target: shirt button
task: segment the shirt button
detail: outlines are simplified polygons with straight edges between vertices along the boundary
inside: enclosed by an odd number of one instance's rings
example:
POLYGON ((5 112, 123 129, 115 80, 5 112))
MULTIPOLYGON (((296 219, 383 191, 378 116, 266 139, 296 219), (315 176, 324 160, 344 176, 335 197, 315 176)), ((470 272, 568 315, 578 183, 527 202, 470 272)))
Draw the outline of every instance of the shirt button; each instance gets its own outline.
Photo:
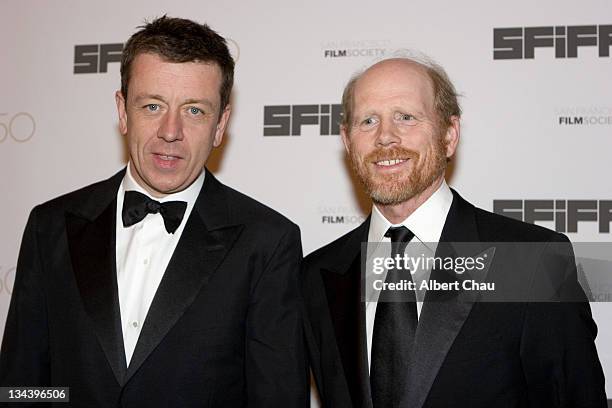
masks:
POLYGON ((138 323, 137 321, 133 321, 132 324, 133 327, 136 328, 138 327, 138 323))
POLYGON ((145 265, 148 265, 149 261, 148 258, 146 258, 143 260, 143 264, 145 265))

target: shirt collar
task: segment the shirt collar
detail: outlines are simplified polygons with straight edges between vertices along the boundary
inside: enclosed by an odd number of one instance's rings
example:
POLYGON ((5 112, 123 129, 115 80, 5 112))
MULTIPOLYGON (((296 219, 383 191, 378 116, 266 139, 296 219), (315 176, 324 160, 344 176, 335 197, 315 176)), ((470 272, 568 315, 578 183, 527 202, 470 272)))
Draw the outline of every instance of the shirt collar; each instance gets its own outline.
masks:
POLYGON ((137 191, 147 196, 160 202, 175 201, 183 201, 187 202, 187 206, 185 212, 181 225, 177 231, 182 231, 182 227, 189 217, 198 197, 204 182, 206 172, 203 170, 196 180, 188 187, 186 189, 176 193, 170 194, 163 198, 157 198, 153 197, 142 187, 136 182, 130 170, 130 164, 128 163, 126 173, 119 187, 117 195, 117 222, 119 226, 121 218, 121 212, 123 207, 124 195, 126 191, 137 191))
POLYGON ((453 200, 453 194, 445 180, 443 180, 439 188, 420 206, 409 216, 399 224, 393 224, 388 221, 380 211, 376 205, 373 206, 368 237, 368 242, 380 242, 389 241, 384 236, 389 227, 394 226, 405 226, 412 231, 417 239, 423 243, 438 243, 449 211, 453 200))
POLYGON ((183 190, 175 193, 170 194, 162 198, 152 197, 143 187, 138 184, 131 173, 130 164, 128 163, 125 177, 123 179, 120 189, 120 193, 123 193, 127 191, 137 191, 151 198, 160 202, 175 201, 183 201, 187 202, 189 207, 193 207, 202 187, 205 176, 205 171, 202 171, 198 177, 190 186, 183 190))

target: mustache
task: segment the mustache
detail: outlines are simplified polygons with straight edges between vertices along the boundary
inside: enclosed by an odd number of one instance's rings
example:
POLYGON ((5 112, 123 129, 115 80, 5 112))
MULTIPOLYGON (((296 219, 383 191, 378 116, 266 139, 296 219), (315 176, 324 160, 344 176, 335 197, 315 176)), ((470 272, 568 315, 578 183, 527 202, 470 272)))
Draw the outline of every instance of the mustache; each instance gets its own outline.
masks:
POLYGON ((365 162, 376 162, 384 160, 405 159, 419 159, 419 153, 414 150, 401 147, 397 146, 390 148, 378 148, 365 156, 364 159, 365 162))

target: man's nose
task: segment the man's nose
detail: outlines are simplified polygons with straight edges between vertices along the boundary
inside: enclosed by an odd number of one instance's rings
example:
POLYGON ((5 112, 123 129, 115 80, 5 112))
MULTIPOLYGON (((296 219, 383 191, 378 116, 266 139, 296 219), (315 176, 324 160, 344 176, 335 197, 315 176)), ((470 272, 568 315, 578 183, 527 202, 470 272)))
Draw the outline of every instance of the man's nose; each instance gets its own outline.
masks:
POLYGON ((401 142, 401 138, 399 136, 397 127, 392 120, 388 120, 382 119, 378 127, 376 137, 376 144, 379 146, 386 146, 401 142))
POLYGON ((171 142, 177 140, 183 140, 182 121, 179 110, 169 110, 163 118, 158 131, 158 137, 162 138, 167 142, 171 142))

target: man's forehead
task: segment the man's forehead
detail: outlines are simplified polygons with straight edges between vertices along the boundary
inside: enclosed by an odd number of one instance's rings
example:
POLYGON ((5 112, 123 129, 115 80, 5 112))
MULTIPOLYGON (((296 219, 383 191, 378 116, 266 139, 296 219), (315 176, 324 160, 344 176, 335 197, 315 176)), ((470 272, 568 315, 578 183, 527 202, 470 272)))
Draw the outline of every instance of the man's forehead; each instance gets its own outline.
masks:
POLYGON ((423 97, 428 98, 433 98, 433 85, 426 68, 422 65, 414 61, 406 59, 388 59, 380 62, 370 67, 356 80, 354 92, 357 100, 369 94, 391 94, 396 93, 419 94, 423 97))
POLYGON ((173 62, 156 53, 140 53, 135 57, 129 82, 130 90, 127 97, 136 103, 141 100, 152 99, 168 102, 173 101, 178 101, 183 104, 192 103, 199 103, 215 107, 220 104, 220 94, 218 90, 222 82, 222 74, 218 64, 210 62, 173 62))
POLYGON ((193 86, 195 81, 221 83, 222 79, 222 74, 220 66, 213 62, 190 61, 186 62, 178 62, 172 61, 159 54, 153 53, 140 53, 135 58, 132 64, 130 79, 130 86, 137 86, 138 84, 149 87, 153 85, 170 85, 178 88, 181 84, 185 86, 193 86))

